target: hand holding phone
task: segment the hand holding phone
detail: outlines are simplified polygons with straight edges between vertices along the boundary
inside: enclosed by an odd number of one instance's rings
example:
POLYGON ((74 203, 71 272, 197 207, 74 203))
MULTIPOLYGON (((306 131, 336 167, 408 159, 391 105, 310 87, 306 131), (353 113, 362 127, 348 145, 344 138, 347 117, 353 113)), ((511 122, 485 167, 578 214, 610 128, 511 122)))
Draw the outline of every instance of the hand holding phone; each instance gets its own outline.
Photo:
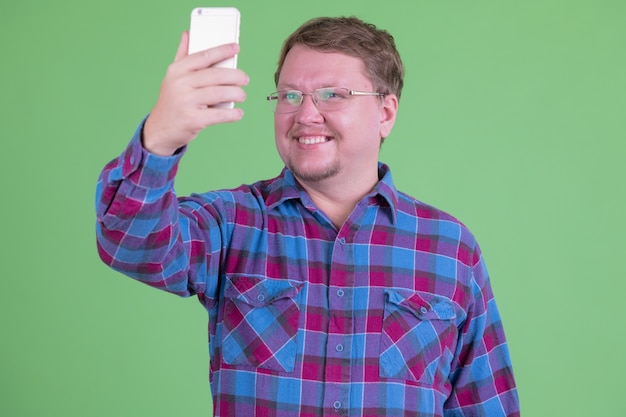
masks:
POLYGON ((170 66, 162 83, 159 97, 155 106, 145 122, 143 130, 143 145, 150 152, 161 155, 170 155, 194 139, 200 131, 210 125, 238 121, 243 115, 241 109, 233 109, 235 102, 241 102, 246 98, 242 87, 248 84, 248 76, 243 72, 236 69, 238 47, 231 45, 238 42, 239 26, 239 12, 233 8, 203 8, 192 10, 190 31, 183 34, 174 62, 170 66), (207 53, 196 53, 207 49, 207 53))

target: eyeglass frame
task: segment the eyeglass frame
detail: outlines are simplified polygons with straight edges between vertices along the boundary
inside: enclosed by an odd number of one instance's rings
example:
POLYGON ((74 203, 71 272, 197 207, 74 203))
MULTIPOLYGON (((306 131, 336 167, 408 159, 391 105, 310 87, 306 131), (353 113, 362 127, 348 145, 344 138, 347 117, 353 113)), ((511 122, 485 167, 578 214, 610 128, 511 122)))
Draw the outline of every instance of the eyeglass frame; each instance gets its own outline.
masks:
POLYGON ((273 107, 275 114, 288 114, 297 112, 301 107, 304 100, 305 96, 310 96, 316 108, 320 111, 329 111, 320 109, 318 105, 319 96, 315 94, 320 90, 339 89, 347 91, 348 95, 352 97, 367 96, 385 97, 388 93, 376 92, 372 92, 352 90, 344 87, 323 87, 312 91, 313 92, 306 93, 300 90, 294 89, 285 89, 276 91, 267 96, 266 99, 269 102, 276 101, 276 105, 273 107), (282 92, 295 92, 300 93, 301 97, 299 104, 297 106, 293 106, 293 110, 285 112, 277 112, 278 104, 278 93, 282 92))

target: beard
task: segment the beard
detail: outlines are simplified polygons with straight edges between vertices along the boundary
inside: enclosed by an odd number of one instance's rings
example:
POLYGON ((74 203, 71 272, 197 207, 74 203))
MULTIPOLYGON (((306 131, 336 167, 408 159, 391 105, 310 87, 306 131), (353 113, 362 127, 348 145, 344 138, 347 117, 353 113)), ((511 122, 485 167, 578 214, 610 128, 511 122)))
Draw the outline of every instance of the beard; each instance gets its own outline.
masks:
POLYGON ((291 163, 286 165, 296 178, 302 182, 311 182, 313 183, 322 181, 333 177, 338 174, 341 170, 341 168, 338 160, 333 160, 328 166, 315 169, 310 169, 300 168, 291 163))

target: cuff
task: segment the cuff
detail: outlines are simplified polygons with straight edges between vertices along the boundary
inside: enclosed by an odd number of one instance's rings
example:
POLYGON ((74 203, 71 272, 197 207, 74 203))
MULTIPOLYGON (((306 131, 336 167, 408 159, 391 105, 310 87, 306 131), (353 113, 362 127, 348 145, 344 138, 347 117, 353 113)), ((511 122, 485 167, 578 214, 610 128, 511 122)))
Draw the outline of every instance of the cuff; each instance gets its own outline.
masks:
POLYGON ((186 147, 181 148, 177 153, 171 156, 161 156, 150 153, 142 146, 141 137, 145 119, 144 119, 135 132, 128 146, 124 152, 120 157, 120 164, 122 168, 122 176, 129 179, 131 182, 140 187, 151 188, 157 188, 162 187, 173 181, 178 168, 179 163, 186 150, 186 147))

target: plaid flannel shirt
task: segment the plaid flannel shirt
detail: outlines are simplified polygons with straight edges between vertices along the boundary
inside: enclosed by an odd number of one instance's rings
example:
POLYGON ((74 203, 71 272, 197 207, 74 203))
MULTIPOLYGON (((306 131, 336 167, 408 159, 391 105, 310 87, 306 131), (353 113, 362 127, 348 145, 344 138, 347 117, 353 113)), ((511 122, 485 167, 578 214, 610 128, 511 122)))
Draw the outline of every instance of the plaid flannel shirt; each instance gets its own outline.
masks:
POLYGON ((338 231, 285 168, 279 177, 233 189, 176 198, 172 182, 182 153, 172 157, 159 157, 148 153, 141 147, 138 130, 126 151, 104 168, 97 186, 97 238, 101 260, 118 271, 154 287, 182 296, 196 295, 209 314, 210 381, 215 416, 489 416, 519 416, 519 405, 506 340, 481 252, 472 234, 458 220, 395 189, 388 167, 379 165, 380 182, 357 206, 338 231))

